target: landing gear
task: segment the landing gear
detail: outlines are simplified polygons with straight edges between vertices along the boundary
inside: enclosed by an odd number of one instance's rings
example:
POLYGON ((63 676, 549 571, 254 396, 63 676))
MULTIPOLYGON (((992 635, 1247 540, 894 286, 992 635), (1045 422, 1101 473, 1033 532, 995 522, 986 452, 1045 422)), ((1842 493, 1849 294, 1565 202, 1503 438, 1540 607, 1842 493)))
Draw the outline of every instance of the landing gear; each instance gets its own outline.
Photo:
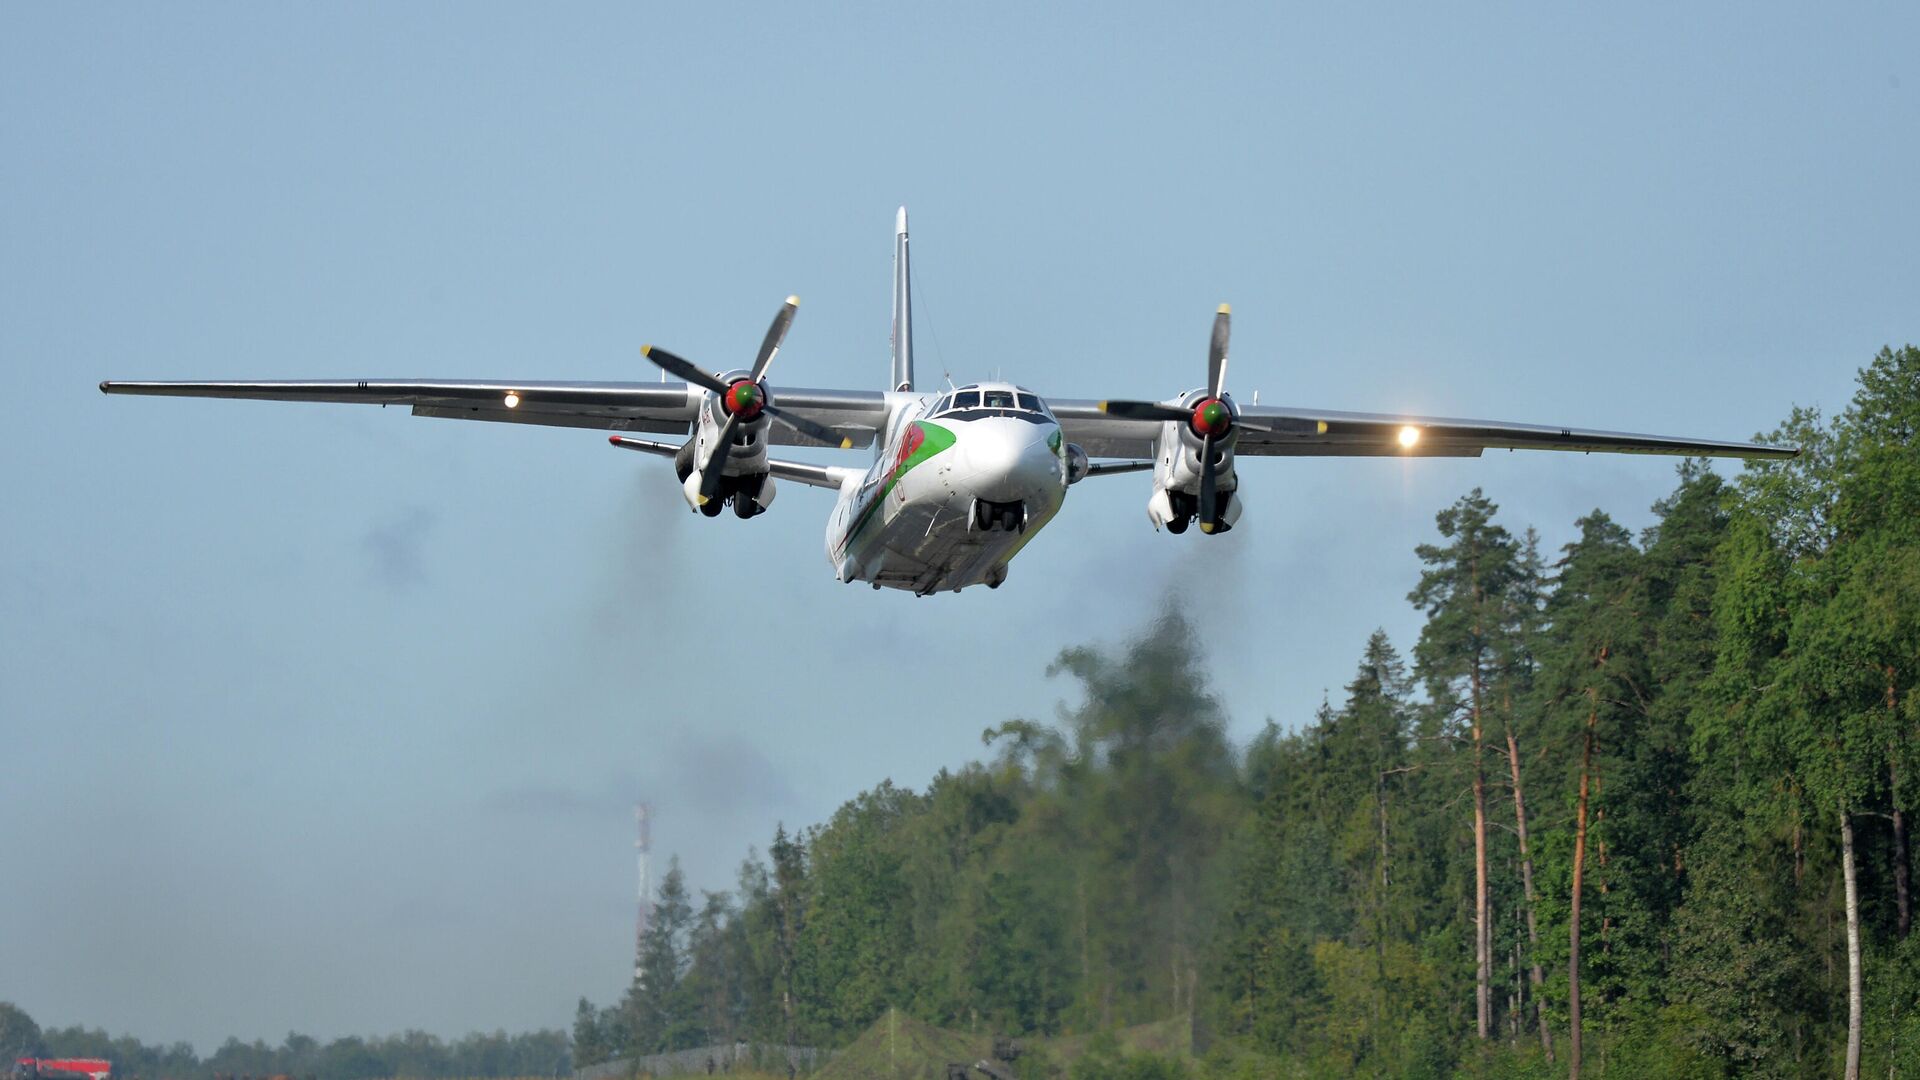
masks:
POLYGON ((736 516, 743 520, 752 518, 763 512, 765 508, 759 504, 759 497, 765 478, 764 474, 750 478, 750 482, 742 483, 732 487, 731 500, 736 516))
POLYGON ((1168 500, 1172 514, 1165 524, 1168 532, 1177 535, 1185 532, 1198 511, 1198 500, 1196 496, 1181 491, 1169 491, 1168 500))
POLYGON ((1218 492, 1215 509, 1215 521, 1212 531, 1215 535, 1229 531, 1232 527, 1232 523, 1239 517, 1238 508, 1234 504, 1236 497, 1235 490, 1218 492))
POLYGON ((1025 505, 1021 502, 995 503, 977 499, 973 505, 972 528, 978 531, 1024 532, 1026 521, 1025 505))
MULTIPOLYGON (((1186 492, 1171 491, 1167 493, 1171 515, 1164 523, 1166 530, 1175 535, 1184 533, 1199 516, 1200 509, 1198 496, 1186 492)), ((1234 491, 1223 491, 1216 494, 1213 534, 1230 531, 1232 521, 1238 517, 1234 491)))
POLYGON ((690 455, 684 451, 675 458, 676 471, 680 472, 683 491, 690 505, 709 518, 719 516, 729 504, 737 517, 744 520, 756 517, 767 510, 777 490, 771 478, 766 473, 737 476, 722 476, 714 494, 703 503, 698 498, 699 485, 695 484, 690 455))

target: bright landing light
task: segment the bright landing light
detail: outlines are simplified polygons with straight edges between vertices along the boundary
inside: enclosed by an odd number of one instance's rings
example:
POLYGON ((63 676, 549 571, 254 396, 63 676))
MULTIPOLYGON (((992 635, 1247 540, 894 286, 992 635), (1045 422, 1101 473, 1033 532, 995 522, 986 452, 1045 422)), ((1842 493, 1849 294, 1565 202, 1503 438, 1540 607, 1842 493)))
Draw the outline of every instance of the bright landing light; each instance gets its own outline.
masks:
POLYGON ((1409 425, 1401 428, 1398 433, 1398 441, 1403 448, 1411 449, 1418 441, 1420 437, 1419 428, 1409 425))
POLYGON ((516 408, 520 403, 520 396, 515 392, 509 391, 504 397, 503 402, 504 406, 509 409, 516 408))

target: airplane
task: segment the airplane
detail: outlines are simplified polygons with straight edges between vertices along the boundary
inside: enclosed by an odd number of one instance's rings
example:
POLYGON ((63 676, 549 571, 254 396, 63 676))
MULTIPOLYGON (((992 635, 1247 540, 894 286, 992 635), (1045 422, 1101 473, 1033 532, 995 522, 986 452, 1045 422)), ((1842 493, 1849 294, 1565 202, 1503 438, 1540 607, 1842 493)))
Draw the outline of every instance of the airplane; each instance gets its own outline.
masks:
POLYGON ((609 430, 612 446, 669 458, 690 509, 711 518, 730 508, 742 520, 765 513, 781 480, 837 492, 826 530, 826 554, 839 581, 930 594, 1004 583, 1011 560, 1059 513, 1069 488, 1091 477, 1151 471, 1147 516, 1155 528, 1179 535, 1195 522, 1204 535, 1228 532, 1242 515, 1237 456, 1475 457, 1496 448, 1774 459, 1795 457, 1794 447, 1447 418, 1238 403, 1225 389, 1231 310, 1223 303, 1213 319, 1205 384, 1161 401, 1044 398, 1023 386, 997 380, 926 392, 915 383, 908 215, 902 206, 895 217, 890 371, 883 391, 771 388, 766 378, 800 303, 790 296, 776 314, 750 367, 713 372, 657 346, 643 347, 645 357, 681 383, 409 380, 101 382, 103 393, 404 405, 420 416, 609 430), (874 450, 866 468, 803 463, 769 456, 770 444, 874 450), (680 436, 681 442, 641 437, 632 433, 680 436))

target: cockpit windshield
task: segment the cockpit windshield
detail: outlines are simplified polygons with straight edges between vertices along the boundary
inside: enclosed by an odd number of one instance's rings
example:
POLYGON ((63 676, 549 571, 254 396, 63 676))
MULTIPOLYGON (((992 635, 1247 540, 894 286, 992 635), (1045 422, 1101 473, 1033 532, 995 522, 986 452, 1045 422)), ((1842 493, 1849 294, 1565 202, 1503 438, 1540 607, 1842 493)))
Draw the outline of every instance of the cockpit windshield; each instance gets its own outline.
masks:
POLYGON ((957 389, 939 398, 928 408, 928 417, 938 417, 953 414, 955 419, 972 419, 990 416, 1010 416, 1042 424, 1052 418, 1050 411, 1037 395, 1022 390, 969 386, 957 389))

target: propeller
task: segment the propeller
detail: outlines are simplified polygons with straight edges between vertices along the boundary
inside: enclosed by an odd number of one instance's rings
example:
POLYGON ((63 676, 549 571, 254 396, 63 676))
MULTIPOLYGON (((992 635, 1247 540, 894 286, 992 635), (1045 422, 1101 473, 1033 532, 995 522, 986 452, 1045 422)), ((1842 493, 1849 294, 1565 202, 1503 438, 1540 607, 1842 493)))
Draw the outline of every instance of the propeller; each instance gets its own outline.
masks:
POLYGON ((1211 534, 1217 530, 1215 444, 1228 438, 1235 426, 1266 432, 1314 431, 1315 422, 1280 418, 1253 420, 1240 418, 1223 396, 1230 332, 1230 306, 1222 303, 1217 311, 1210 336, 1206 395, 1191 407, 1170 405, 1160 402, 1112 400, 1099 403, 1100 410, 1108 415, 1128 419, 1183 423, 1200 439, 1200 469, 1199 518, 1202 531, 1211 534))
POLYGON ((763 415, 817 441, 847 449, 852 440, 819 423, 771 405, 762 380, 782 344, 800 303, 797 296, 789 296, 770 324, 749 375, 728 382, 667 350, 649 345, 642 348, 643 356, 664 370, 717 395, 725 415, 714 444, 701 468, 700 501, 703 505, 719 493, 724 468, 739 426, 763 415))

